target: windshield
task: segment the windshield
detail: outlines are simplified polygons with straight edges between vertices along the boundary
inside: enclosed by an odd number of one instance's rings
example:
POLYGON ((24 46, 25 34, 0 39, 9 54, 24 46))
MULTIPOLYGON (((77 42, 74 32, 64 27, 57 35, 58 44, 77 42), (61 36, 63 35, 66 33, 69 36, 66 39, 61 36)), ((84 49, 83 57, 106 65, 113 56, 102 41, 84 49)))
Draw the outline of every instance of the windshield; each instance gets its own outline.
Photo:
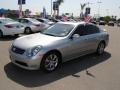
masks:
POLYGON ((34 23, 35 22, 37 22, 38 24, 39 21, 35 19, 30 18, 29 20, 34 23))
POLYGON ((47 19, 42 19, 46 22, 51 22, 51 21, 47 19))
POLYGON ((15 22, 15 21, 9 18, 4 18, 6 19, 1 19, 1 22, 6 23, 15 22))
POLYGON ((58 23, 54 25, 46 30, 45 30, 42 32, 41 33, 48 35, 59 37, 63 37, 68 35, 72 30, 74 27, 73 25, 69 24, 64 24, 58 23))

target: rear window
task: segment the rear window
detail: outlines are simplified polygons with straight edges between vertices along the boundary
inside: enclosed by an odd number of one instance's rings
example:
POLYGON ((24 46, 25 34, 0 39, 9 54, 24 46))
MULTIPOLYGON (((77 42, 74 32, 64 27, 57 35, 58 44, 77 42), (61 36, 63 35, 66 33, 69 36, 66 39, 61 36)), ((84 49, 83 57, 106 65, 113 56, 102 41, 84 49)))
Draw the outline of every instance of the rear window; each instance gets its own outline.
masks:
POLYGON ((9 18, 4 18, 6 19, 1 19, 0 21, 4 23, 15 22, 14 20, 9 18))
POLYGON ((14 20, 9 18, 4 18, 6 19, 2 19, 0 20, 2 23, 6 23, 15 22, 14 20))
POLYGON ((27 19, 29 20, 34 23, 34 22, 38 23, 39 21, 35 19, 29 18, 31 19, 27 19))

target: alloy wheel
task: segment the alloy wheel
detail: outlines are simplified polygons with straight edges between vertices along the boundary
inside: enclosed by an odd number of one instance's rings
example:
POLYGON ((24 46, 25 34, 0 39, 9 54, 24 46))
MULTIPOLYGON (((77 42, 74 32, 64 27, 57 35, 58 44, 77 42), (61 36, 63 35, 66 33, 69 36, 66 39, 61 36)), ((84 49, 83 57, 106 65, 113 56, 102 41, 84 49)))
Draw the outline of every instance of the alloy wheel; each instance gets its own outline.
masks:
POLYGON ((97 51, 99 55, 103 54, 105 48, 105 44, 104 43, 100 43, 98 47, 98 50, 97 51))
POLYGON ((45 60, 45 64, 44 62, 45 65, 44 66, 47 71, 51 71, 55 70, 58 65, 59 61, 59 57, 55 54, 51 54, 47 56, 45 60))

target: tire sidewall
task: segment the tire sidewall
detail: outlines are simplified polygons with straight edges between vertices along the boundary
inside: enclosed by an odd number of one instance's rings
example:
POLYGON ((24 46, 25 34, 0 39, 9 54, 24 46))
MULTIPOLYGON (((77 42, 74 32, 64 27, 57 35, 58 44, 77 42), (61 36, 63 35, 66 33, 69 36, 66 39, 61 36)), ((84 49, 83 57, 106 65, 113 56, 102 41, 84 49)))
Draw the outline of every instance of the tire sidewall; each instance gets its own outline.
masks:
POLYGON ((97 53, 98 55, 102 55, 104 52, 105 48, 105 44, 102 42, 100 42, 97 49, 97 53), (100 49, 103 44, 104 46, 104 48, 102 52, 100 52, 100 49))

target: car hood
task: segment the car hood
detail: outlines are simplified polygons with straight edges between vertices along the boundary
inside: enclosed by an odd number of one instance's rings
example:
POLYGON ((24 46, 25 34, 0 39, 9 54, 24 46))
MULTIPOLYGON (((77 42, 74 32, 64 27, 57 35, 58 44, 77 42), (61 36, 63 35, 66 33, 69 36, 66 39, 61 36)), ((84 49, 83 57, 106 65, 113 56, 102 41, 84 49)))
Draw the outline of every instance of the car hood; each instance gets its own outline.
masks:
POLYGON ((13 42, 13 45, 20 48, 25 49, 31 48, 39 45, 44 46, 50 45, 56 42, 57 41, 62 39, 62 37, 58 37, 50 36, 38 33, 36 34, 34 34, 21 37, 17 39, 13 42))

